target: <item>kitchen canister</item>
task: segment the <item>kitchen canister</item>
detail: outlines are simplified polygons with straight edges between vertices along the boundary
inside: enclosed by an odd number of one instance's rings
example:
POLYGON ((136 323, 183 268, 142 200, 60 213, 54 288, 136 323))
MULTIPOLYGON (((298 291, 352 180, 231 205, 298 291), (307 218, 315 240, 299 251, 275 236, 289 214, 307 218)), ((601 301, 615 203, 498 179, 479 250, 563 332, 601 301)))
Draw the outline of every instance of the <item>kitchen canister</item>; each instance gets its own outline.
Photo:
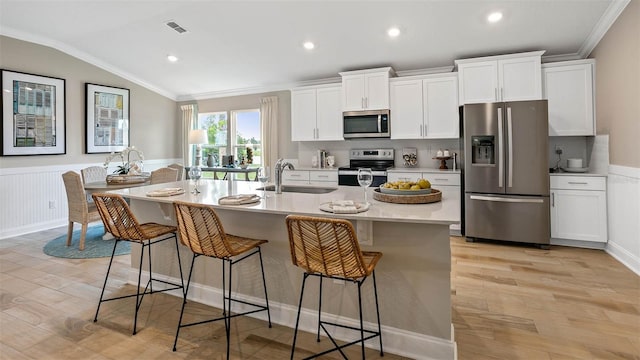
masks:
POLYGON ((567 167, 570 168, 582 168, 583 166, 583 161, 582 159, 574 158, 569 158, 571 159, 567 159, 567 167))

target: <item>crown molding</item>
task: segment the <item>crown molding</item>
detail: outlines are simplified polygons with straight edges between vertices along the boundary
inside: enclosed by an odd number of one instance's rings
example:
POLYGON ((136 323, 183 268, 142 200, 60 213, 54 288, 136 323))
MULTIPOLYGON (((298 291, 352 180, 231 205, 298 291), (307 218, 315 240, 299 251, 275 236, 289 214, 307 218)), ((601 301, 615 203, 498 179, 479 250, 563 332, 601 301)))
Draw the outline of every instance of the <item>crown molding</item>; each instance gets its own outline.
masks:
POLYGON ((605 12, 594 27, 589 35, 583 43, 577 53, 579 54, 580 58, 587 58, 619 16, 630 2, 632 0, 613 0, 609 5, 605 12))
POLYGON ((0 35, 1 35, 36 44, 49 47, 57 50, 95 66, 100 68, 124 79, 135 83, 143 87, 175 101, 178 99, 178 95, 162 88, 142 80, 131 74, 75 48, 53 40, 49 38, 38 36, 8 27, 2 26, 0 29, 0 35))

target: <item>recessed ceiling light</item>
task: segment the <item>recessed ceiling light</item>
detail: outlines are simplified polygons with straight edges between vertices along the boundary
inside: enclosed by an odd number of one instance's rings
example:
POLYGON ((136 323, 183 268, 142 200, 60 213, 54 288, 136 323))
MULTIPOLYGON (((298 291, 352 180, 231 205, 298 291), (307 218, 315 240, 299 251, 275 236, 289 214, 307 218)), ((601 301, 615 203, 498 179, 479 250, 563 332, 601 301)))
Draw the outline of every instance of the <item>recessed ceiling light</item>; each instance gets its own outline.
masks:
POLYGON ((310 50, 314 48, 315 46, 313 42, 307 41, 308 42, 304 42, 303 45, 305 49, 310 50))
POLYGON ((393 28, 389 28, 387 32, 390 37, 396 37, 400 35, 400 29, 396 27, 391 27, 393 28))
POLYGON ((494 23, 499 21, 502 19, 503 15, 501 12, 493 12, 495 13, 491 13, 487 18, 488 21, 492 23, 494 23))
POLYGON ((177 62, 178 60, 178 58, 176 56, 172 55, 168 55, 167 58, 168 61, 173 62, 177 62))

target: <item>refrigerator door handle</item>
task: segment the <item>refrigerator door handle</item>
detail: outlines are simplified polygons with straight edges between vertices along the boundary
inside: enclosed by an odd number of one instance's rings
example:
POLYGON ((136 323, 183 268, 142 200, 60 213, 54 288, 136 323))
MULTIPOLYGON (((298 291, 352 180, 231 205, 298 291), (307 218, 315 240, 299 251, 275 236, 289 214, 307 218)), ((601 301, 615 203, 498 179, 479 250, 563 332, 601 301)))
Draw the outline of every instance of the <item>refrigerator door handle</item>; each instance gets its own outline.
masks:
POLYGON ((475 195, 471 195, 470 198, 472 200, 490 201, 497 202, 520 203, 542 203, 545 201, 540 198, 511 198, 497 197, 487 196, 475 195))
POLYGON ((504 171, 504 160, 503 137, 503 129, 502 112, 502 108, 498 108, 497 118, 498 126, 498 146, 499 150, 498 155, 499 159, 498 160, 498 187, 501 188, 503 187, 504 171))
POLYGON ((508 176, 507 187, 511 188, 513 185, 513 131, 511 111, 511 107, 507 107, 507 133, 508 139, 507 137, 508 145, 508 176))

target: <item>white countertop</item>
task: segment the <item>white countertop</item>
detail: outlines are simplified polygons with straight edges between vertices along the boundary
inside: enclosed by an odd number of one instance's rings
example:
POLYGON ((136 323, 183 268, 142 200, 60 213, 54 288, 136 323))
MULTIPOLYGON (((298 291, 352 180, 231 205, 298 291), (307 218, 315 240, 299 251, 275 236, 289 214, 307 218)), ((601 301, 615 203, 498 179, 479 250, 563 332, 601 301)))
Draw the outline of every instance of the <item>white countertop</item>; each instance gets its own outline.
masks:
POLYGON ((442 170, 435 168, 429 168, 409 167, 395 167, 387 170, 387 172, 412 172, 435 173, 445 173, 460 174, 460 170, 458 169, 454 170, 450 169, 442 170))
POLYGON ((190 194, 195 184, 190 179, 176 182, 151 185, 111 191, 127 198, 164 203, 171 203, 176 200, 211 205, 215 208, 233 209, 239 211, 312 215, 344 218, 348 219, 393 222, 422 223, 441 224, 446 225, 460 222, 459 204, 460 200, 458 195, 451 195, 443 198, 440 202, 425 204, 397 204, 382 202, 373 199, 373 188, 368 188, 368 199, 371 205, 368 211, 356 214, 337 214, 329 213, 319 210, 320 204, 327 202, 339 200, 352 200, 358 202, 363 202, 363 191, 361 187, 343 186, 338 186, 336 191, 324 194, 288 193, 277 194, 267 191, 268 197, 257 203, 245 205, 218 205, 218 199, 224 196, 242 194, 255 194, 262 195, 262 190, 255 190, 260 187, 261 183, 242 181, 216 180, 201 180, 199 187, 201 194, 190 194), (150 197, 146 195, 149 191, 173 187, 180 187, 185 189, 185 194, 169 197, 150 197))
POLYGON ((601 177, 607 177, 607 174, 588 172, 581 173, 569 172, 562 172, 560 173, 551 173, 548 175, 553 176, 582 176, 601 177))

